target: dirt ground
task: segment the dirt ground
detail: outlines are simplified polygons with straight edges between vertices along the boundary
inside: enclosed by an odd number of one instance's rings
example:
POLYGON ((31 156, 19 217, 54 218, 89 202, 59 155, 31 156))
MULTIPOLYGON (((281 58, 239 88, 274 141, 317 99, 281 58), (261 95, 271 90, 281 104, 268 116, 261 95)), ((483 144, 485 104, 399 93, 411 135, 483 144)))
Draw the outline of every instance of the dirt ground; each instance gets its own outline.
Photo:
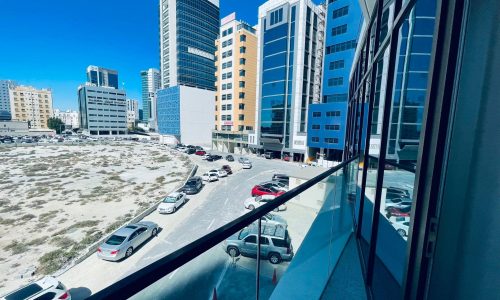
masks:
POLYGON ((0 147, 0 250, 0 295, 17 286, 21 278, 35 271, 35 278, 45 274, 51 274, 63 267, 106 234, 112 231, 142 211, 174 189, 185 177, 192 166, 188 158, 161 145, 132 142, 116 142, 112 144, 53 145, 28 147, 0 147))

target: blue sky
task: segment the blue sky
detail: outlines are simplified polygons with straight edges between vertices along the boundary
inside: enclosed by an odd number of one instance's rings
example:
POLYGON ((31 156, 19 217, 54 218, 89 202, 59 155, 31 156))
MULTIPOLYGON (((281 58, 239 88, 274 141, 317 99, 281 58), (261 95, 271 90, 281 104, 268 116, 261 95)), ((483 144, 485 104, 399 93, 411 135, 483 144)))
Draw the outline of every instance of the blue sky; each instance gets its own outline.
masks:
MULTIPOLYGON (((15 79, 19 84, 32 85, 38 88, 52 88, 55 108, 66 109, 77 109, 77 87, 86 81, 85 69, 89 65, 96 65, 118 70, 120 83, 124 85, 128 97, 140 100, 140 71, 152 67, 159 68, 158 37, 158 0, 37 0, 33 1, 1 0, 0 19, 0 79, 15 79)), ((237 18, 244 20, 253 25, 257 20, 258 6, 265 2, 264 0, 220 0, 221 18, 236 10, 237 18)))

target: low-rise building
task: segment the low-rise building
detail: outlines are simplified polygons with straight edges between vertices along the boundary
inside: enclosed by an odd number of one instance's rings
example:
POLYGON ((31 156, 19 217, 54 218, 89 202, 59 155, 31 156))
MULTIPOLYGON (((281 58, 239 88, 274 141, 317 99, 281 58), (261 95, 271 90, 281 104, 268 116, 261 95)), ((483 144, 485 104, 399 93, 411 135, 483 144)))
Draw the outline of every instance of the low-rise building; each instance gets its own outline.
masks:
POLYGON ((66 125, 71 127, 72 128, 79 128, 79 116, 78 111, 70 110, 62 111, 58 109, 54 109, 53 113, 53 117, 61 119, 64 123, 66 125))

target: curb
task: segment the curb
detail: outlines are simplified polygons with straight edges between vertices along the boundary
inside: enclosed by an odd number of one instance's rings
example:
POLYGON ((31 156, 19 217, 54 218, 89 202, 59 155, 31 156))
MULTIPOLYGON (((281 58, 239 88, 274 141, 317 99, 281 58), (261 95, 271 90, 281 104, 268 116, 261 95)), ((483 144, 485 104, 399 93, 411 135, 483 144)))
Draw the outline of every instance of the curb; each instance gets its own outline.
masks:
MULTIPOLYGON (((98 241, 88 247, 87 248, 87 252, 78 257, 70 263, 70 265, 61 269, 50 275, 56 277, 57 277, 62 275, 72 268, 86 259, 92 255, 97 251, 98 246, 104 242, 109 235, 110 234, 106 234, 104 238, 102 238, 98 241)), ((150 207, 132 219, 123 223, 119 228, 123 227, 124 225, 137 222, 141 220, 148 215, 155 211, 162 200, 159 200, 154 204, 150 207)), ((177 185, 172 191, 172 192, 176 191, 180 191, 181 189, 189 179, 195 175, 198 169, 198 165, 195 164, 191 170, 191 171, 187 177, 182 183, 177 185)))

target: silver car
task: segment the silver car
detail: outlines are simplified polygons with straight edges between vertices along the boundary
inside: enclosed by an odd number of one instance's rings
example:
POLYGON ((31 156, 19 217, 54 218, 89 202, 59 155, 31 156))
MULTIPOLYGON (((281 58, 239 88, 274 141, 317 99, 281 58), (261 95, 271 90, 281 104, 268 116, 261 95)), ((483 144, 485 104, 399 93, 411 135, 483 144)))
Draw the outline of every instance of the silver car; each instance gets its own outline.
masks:
POLYGON ((156 223, 148 221, 145 221, 127 225, 119 229, 115 232, 103 243, 97 248, 97 256, 102 259, 106 260, 115 261, 131 256, 136 249, 150 238, 156 236, 158 231, 158 226, 156 223))
MULTIPOLYGON (((290 237, 287 230, 279 230, 283 235, 266 234, 268 230, 263 228, 260 240, 261 247, 260 256, 264 259, 268 259, 273 264, 277 264, 283 261, 290 261, 293 257, 293 249, 290 237)), ((238 233, 225 240, 222 244, 224 251, 234 258, 240 255, 247 257, 256 257, 257 253, 257 232, 249 227, 243 229, 238 233)), ((276 227, 281 229, 284 227, 276 227)))

